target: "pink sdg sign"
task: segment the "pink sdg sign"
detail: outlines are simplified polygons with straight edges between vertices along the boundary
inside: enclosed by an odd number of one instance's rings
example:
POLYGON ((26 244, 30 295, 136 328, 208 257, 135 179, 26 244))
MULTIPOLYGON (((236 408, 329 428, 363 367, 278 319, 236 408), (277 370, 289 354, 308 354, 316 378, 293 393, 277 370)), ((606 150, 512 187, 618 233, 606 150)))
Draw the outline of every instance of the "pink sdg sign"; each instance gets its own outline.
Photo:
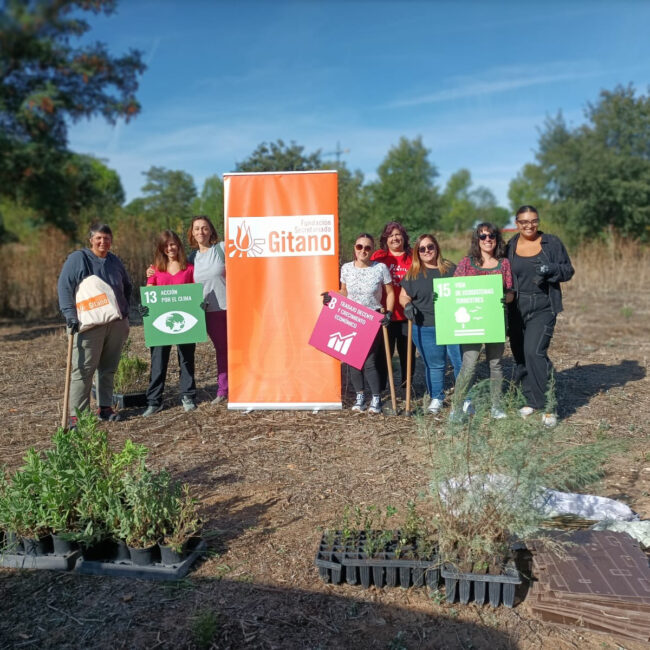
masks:
POLYGON ((323 307, 310 338, 309 345, 358 369, 362 368, 380 326, 382 315, 370 309, 335 292, 330 292, 332 299, 328 304, 323 307))

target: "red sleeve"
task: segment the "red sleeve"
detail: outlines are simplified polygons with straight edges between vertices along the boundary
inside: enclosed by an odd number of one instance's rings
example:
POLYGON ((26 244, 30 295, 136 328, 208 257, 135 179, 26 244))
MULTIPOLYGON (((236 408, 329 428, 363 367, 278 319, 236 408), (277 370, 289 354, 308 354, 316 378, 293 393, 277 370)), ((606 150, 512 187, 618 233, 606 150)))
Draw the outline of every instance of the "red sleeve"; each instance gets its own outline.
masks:
POLYGON ((459 277, 468 275, 468 270, 469 258, 465 256, 459 263, 454 272, 453 277, 459 277))
POLYGON ((157 285, 157 277, 158 271, 156 271, 154 275, 148 278, 147 279, 147 286, 156 285, 157 285))

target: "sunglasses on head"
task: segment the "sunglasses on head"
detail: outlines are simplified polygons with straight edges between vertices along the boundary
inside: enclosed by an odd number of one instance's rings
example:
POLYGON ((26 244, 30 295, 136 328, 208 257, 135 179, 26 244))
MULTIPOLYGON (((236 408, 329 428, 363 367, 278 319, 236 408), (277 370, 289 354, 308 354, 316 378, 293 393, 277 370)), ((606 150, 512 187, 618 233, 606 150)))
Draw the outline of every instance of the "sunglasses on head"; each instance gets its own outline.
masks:
POLYGON ((429 244, 425 246, 420 246, 418 250, 420 254, 422 254, 428 252, 432 252, 436 249, 434 244, 429 244))
POLYGON ((372 249, 372 247, 367 245, 357 244, 355 244, 355 248, 357 251, 361 251, 370 252, 372 249))
POLYGON ((496 238, 496 234, 494 233, 482 233, 478 235, 479 239, 483 241, 489 238, 491 240, 495 240, 496 238))

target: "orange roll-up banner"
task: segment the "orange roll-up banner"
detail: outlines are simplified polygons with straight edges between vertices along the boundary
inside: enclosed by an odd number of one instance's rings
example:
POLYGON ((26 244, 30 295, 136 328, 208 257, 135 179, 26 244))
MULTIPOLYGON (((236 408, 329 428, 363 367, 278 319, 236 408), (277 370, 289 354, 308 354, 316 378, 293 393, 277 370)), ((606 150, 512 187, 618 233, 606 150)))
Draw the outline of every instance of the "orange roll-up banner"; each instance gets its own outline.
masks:
POLYGON ((339 276, 337 174, 333 171, 224 174, 228 332, 229 409, 341 409, 340 362, 309 346, 308 341, 322 306, 321 291, 337 289, 339 276))

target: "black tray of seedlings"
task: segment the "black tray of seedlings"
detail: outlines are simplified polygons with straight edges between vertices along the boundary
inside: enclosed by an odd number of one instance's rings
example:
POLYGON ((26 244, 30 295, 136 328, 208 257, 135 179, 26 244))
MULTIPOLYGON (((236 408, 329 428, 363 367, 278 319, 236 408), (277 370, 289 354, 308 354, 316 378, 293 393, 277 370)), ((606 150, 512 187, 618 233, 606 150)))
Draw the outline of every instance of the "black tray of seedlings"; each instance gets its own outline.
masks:
POLYGON ((500 574, 484 573, 464 573, 452 564, 446 563, 441 567, 441 574, 445 582, 445 590, 447 602, 454 603, 457 597, 462 605, 472 601, 483 606, 488 598, 491 606, 496 607, 502 602, 504 606, 512 608, 514 604, 516 587, 522 582, 521 574, 517 569, 513 560, 509 560, 503 567, 500 574))
POLYGON ((322 581, 334 584, 345 582, 351 585, 360 585, 367 589, 371 584, 380 587, 420 587, 425 584, 431 589, 437 589, 440 575, 438 555, 430 548, 420 548, 415 544, 401 544, 399 531, 355 531, 345 534, 341 531, 326 531, 323 535, 315 559, 322 581))

